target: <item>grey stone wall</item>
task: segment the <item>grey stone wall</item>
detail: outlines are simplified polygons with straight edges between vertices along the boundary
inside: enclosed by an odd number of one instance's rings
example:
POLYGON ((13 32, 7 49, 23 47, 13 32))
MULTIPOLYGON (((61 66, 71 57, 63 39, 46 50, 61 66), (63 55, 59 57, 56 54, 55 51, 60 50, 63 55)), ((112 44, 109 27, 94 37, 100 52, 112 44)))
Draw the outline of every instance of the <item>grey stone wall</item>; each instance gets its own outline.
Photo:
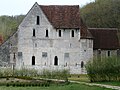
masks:
POLYGON ((94 50, 93 52, 93 56, 95 59, 100 58, 102 59, 103 58, 107 57, 118 56, 118 50, 102 50, 98 49, 100 50, 94 50), (108 54, 109 52, 109 56, 108 54))
POLYGON ((16 63, 11 61, 13 61, 13 58, 11 58, 13 55, 17 53, 17 39, 18 35, 17 37, 17 32, 16 32, 11 36, 4 42, 2 43, 4 44, 0 45, 0 66, 2 67, 9 66, 7 67, 11 66, 12 63, 16 63))

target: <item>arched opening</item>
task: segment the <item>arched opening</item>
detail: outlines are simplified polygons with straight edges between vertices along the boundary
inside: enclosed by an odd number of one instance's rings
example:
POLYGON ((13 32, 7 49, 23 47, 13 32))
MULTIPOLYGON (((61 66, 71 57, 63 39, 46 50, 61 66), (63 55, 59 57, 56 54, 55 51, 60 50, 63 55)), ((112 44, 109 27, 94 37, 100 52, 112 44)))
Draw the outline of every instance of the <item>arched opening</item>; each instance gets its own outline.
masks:
POLYGON ((85 67, 84 66, 84 62, 82 60, 81 62, 81 68, 85 67))
POLYGON ((59 57, 55 56, 54 61, 54 65, 57 66, 58 64, 58 58, 59 57))
POLYGON ((32 65, 35 65, 35 56, 32 56, 32 65))

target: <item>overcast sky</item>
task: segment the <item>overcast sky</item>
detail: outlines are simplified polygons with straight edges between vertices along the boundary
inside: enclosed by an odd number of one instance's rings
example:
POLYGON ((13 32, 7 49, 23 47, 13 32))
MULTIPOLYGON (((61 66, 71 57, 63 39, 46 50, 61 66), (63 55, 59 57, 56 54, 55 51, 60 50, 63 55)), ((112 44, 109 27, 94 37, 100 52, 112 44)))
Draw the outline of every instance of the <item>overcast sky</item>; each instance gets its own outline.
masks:
POLYGON ((11 15, 9 16, 14 15, 26 14, 31 8, 35 2, 38 2, 39 5, 78 5, 82 6, 90 2, 95 1, 93 0, 1 0, 0 3, 0 15, 11 15))

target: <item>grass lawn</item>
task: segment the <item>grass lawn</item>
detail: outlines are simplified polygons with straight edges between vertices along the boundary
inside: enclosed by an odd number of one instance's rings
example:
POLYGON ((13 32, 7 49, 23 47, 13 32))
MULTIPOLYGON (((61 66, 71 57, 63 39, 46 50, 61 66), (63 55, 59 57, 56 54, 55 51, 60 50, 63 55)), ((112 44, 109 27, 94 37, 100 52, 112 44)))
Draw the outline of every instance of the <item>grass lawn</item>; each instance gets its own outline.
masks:
POLYGON ((71 76, 68 78, 70 80, 83 82, 90 82, 89 78, 88 78, 87 74, 77 74, 73 75, 69 75, 71 76))
POLYGON ((94 87, 90 86, 88 86, 80 84, 68 84, 70 85, 58 86, 56 85, 48 87, 15 87, 9 86, 11 87, 2 86, 1 85, 0 90, 111 90, 113 89, 108 89, 99 87, 95 87, 94 85, 94 87))

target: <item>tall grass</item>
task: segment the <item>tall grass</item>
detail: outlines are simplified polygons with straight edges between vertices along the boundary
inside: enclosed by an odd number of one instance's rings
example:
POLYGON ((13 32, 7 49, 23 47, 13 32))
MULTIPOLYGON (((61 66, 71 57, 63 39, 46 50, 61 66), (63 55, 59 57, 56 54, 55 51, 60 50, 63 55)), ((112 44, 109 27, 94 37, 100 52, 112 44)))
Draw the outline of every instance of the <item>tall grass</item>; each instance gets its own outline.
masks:
POLYGON ((114 57, 105 57, 107 58, 102 58, 102 60, 98 58, 99 59, 93 59, 93 60, 88 62, 86 65, 87 75, 88 73, 89 78, 91 81, 92 82, 108 81, 120 81, 120 58, 114 57))
POLYGON ((33 78, 34 77, 38 77, 50 79, 61 79, 67 81, 68 81, 69 71, 67 70, 47 70, 39 71, 35 69, 28 69, 24 68, 20 69, 16 69, 14 70, 10 68, 0 68, 0 77, 22 77, 20 78, 24 77, 28 78, 27 77, 33 78))
POLYGON ((48 70, 43 70, 40 76, 43 78, 56 79, 68 80, 68 78, 69 74, 70 74, 68 70, 50 70, 52 71, 48 70))

